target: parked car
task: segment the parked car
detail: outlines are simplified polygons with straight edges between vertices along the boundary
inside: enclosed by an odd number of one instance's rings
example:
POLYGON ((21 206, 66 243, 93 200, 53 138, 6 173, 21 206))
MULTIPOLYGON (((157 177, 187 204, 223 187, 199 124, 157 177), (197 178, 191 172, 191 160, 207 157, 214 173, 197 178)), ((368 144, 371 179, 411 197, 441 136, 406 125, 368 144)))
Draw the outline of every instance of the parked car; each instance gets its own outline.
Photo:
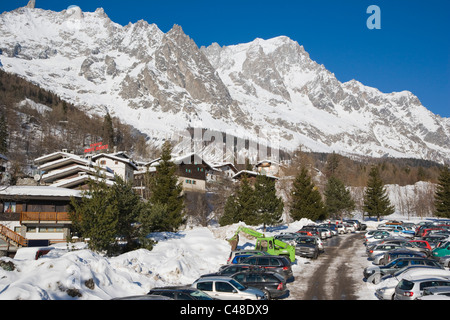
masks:
POLYGON ((222 300, 266 300, 264 293, 260 290, 255 288, 246 287, 234 279, 230 277, 219 276, 217 277, 206 277, 197 279, 192 285, 192 287, 207 293, 211 297, 222 300))
POLYGON ((402 248, 398 248, 393 250, 385 252, 383 255, 383 257, 382 261, 380 261, 382 265, 385 265, 399 258, 403 258, 407 257, 414 258, 427 258, 427 255, 421 252, 414 251, 402 248))
POLYGON ((373 260, 376 255, 401 247, 400 246, 399 244, 392 244, 388 243, 386 244, 380 244, 368 250, 367 253, 370 260, 373 260))
POLYGON ((362 229, 362 225, 360 221, 355 219, 344 219, 344 222, 351 223, 354 225, 356 231, 361 231, 362 229))
POLYGON ((302 236, 297 239, 295 249, 296 255, 303 257, 309 257, 307 258, 317 259, 321 251, 320 250, 317 238, 315 237, 306 236, 302 236))
POLYGON ((437 268, 442 268, 435 260, 429 259, 422 257, 400 257, 396 259, 385 265, 379 266, 370 266, 365 268, 363 272, 364 279, 375 284, 379 283, 382 277, 387 275, 391 275, 402 269, 404 269, 410 266, 418 266, 422 265, 427 266, 433 266, 437 268))
POLYGON ((422 300, 450 300, 450 286, 433 286, 435 287, 430 287, 424 288, 423 293, 422 291, 422 296, 417 299, 422 300))
POLYGON ((432 231, 443 231, 444 229, 440 227, 432 227, 430 228, 425 228, 421 230, 420 231, 419 235, 416 236, 423 238, 432 234, 432 231))
POLYGON ((437 259, 443 256, 447 256, 450 255, 450 241, 447 241, 436 247, 432 250, 432 257, 437 259))
POLYGON ((342 224, 336 224, 336 227, 338 234, 346 234, 348 232, 344 225, 342 224))
POLYGON ((355 232, 356 230, 356 228, 354 224, 353 223, 349 223, 345 222, 343 224, 346 228, 348 231, 349 232, 355 232))
POLYGON ((404 277, 409 276, 413 277, 428 276, 437 276, 435 277, 443 276, 445 277, 450 276, 450 271, 439 268, 427 266, 410 266, 400 270, 391 275, 387 275, 382 277, 377 289, 376 288, 375 295, 379 300, 393 300, 395 293, 395 289, 397 285, 404 277))
POLYGON ((233 275, 231 277, 236 280, 240 283, 246 286, 256 288, 261 290, 265 295, 267 300, 274 298, 279 298, 287 294, 286 280, 279 274, 275 272, 266 271, 262 272, 254 271, 246 271, 244 272, 240 272, 233 275))
POLYGON ((295 233, 297 233, 301 235, 313 236, 313 233, 311 231, 305 230, 300 230, 295 233))
POLYGON ((445 268, 450 268, 450 255, 446 256, 443 256, 438 258, 437 260, 440 265, 445 268))
POLYGON ((226 265, 220 266, 218 271, 214 273, 205 274, 200 276, 201 277, 214 276, 229 276, 238 272, 244 271, 252 269, 261 269, 261 267, 247 264, 228 264, 226 265))
POLYGON ((247 264, 261 267, 269 271, 273 271, 279 273, 287 280, 291 279, 293 276, 293 274, 290 261, 287 257, 283 256, 251 256, 244 260, 242 264, 247 264))
POLYGON ((169 286, 165 287, 154 288, 149 291, 148 295, 152 295, 163 296, 168 297, 174 300, 215 300, 206 293, 190 286, 169 286))
POLYGON ((366 245, 373 242, 379 241, 386 238, 391 237, 391 234, 387 231, 379 231, 377 232, 372 233, 374 234, 367 235, 366 233, 365 238, 365 240, 364 241, 366 245))
POLYGON ((324 239, 330 238, 332 237, 332 233, 330 229, 322 227, 318 227, 317 229, 320 233, 321 234, 321 238, 324 239))
POLYGON ((412 278, 410 277, 406 277, 401 280, 396 287, 394 299, 397 300, 414 300, 422 296, 423 290, 426 288, 441 286, 450 286, 450 278, 442 277, 433 277, 426 276, 422 277, 416 277, 412 278))
POLYGON ((442 235, 428 235, 430 236, 423 237, 422 240, 424 240, 428 242, 432 249, 433 249, 438 246, 439 243, 448 239, 448 236, 442 235))
POLYGON ((303 231, 307 231, 311 233, 311 235, 316 236, 317 236, 321 237, 321 233, 317 230, 317 226, 315 225, 305 225, 307 226, 303 226, 298 232, 303 231))
POLYGON ((370 251, 371 250, 378 245, 385 244, 394 244, 401 245, 409 240, 401 237, 390 237, 392 236, 385 238, 378 241, 371 242, 366 245, 366 252, 370 251))
POLYGON ((301 235, 297 233, 281 233, 283 234, 275 235, 274 238, 282 241, 291 245, 295 246, 295 242, 298 237, 301 235))

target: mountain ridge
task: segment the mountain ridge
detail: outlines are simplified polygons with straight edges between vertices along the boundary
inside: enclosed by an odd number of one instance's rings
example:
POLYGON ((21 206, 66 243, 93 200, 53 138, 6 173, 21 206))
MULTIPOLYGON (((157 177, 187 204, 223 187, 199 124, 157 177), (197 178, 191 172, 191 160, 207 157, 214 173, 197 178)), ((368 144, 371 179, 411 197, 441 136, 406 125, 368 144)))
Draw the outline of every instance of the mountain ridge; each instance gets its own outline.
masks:
POLYGON ((384 93, 364 85, 356 80, 340 83, 333 73, 311 59, 307 51, 295 41, 285 36, 265 40, 258 38, 249 43, 222 47, 217 44, 199 48, 178 24, 165 34, 157 26, 143 20, 123 26, 111 21, 102 8, 92 13, 84 12, 76 6, 60 12, 24 7, 0 15, 0 60, 4 70, 17 74, 50 90, 82 109, 95 114, 103 114, 107 111, 152 137, 162 140, 178 131, 183 132, 188 128, 209 129, 269 144, 273 142, 286 150, 294 150, 300 146, 311 151, 374 156, 410 157, 445 162, 450 158, 450 120, 434 114, 423 106, 418 98, 410 92, 384 93))

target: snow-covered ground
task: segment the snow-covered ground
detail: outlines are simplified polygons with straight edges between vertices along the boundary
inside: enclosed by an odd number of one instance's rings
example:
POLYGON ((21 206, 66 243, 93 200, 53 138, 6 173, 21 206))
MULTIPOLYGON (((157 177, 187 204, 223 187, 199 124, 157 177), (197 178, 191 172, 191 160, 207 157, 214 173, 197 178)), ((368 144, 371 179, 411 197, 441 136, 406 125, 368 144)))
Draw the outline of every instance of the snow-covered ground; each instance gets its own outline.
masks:
MULTIPOLYGON (((0 282, 0 300, 108 300, 112 298, 145 294, 153 287, 171 285, 190 284, 203 274, 217 271, 220 266, 226 263, 230 250, 230 246, 226 239, 231 237, 237 229, 238 224, 225 227, 195 227, 175 233, 159 233, 151 236, 159 242, 152 251, 141 249, 114 257, 108 258, 87 249, 84 243, 56 245, 52 251, 38 260, 33 260, 35 252, 30 249, 26 249, 16 255, 14 259, 4 257, 0 259, 0 282), (5 266, 8 261, 14 264, 14 271, 7 271, 5 266)), ((267 230, 266 235, 295 231, 312 221, 303 220, 267 230)), ((359 294, 361 300, 373 299, 374 286, 362 283, 359 294)), ((299 258, 293 265, 294 273, 311 266, 304 263, 303 258, 299 258)), ((251 247, 254 242, 241 236, 239 247, 251 247)), ((358 256, 358 263, 362 265, 369 264, 366 257, 358 256)), ((365 221, 369 228, 375 228, 378 222, 365 221)))

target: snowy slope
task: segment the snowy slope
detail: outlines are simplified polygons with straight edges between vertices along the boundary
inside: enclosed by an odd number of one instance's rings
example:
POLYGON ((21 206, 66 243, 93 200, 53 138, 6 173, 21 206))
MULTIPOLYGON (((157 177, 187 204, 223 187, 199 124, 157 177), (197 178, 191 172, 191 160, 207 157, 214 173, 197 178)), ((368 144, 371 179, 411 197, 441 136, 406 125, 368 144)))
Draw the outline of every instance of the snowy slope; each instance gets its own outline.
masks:
POLYGON ((164 34, 156 25, 141 21, 122 26, 111 21, 102 9, 86 13, 76 6, 59 12, 30 8, 20 8, 0 15, 0 60, 4 70, 20 75, 59 95, 89 112, 103 114, 107 111, 152 137, 162 140, 189 127, 210 129, 292 151, 301 144, 305 150, 376 156, 410 157, 441 161, 450 159, 450 120, 431 114, 411 92, 384 93, 355 81, 342 83, 322 65, 312 61, 304 48, 294 41, 283 36, 267 40, 257 39, 249 43, 226 47, 213 44, 206 48, 200 48, 185 34, 179 25, 164 34))

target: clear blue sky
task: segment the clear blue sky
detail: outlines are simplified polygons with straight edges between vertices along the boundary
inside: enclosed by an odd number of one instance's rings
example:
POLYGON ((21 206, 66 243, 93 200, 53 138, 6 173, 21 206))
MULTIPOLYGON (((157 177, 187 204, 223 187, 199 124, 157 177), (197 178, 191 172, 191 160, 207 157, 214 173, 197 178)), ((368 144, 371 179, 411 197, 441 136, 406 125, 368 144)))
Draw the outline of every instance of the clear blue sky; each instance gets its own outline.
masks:
MULTIPOLYGON (((354 79, 385 92, 408 90, 414 93, 428 109, 441 116, 450 117, 450 0, 291 0, 163 0, 36 0, 36 7, 49 10, 60 11, 71 5, 79 5, 83 11, 91 12, 101 6, 114 22, 124 25, 142 19, 155 24, 165 33, 176 23, 200 46, 207 46, 214 42, 224 45, 229 45, 249 42, 258 37, 266 39, 282 35, 287 36, 303 45, 313 60, 324 65, 342 82, 354 79), (365 24, 370 15, 366 12, 369 5, 377 5, 381 10, 381 30, 369 30, 365 24)), ((28 0, 0 0, 0 12, 9 11, 27 4, 28 0)))

